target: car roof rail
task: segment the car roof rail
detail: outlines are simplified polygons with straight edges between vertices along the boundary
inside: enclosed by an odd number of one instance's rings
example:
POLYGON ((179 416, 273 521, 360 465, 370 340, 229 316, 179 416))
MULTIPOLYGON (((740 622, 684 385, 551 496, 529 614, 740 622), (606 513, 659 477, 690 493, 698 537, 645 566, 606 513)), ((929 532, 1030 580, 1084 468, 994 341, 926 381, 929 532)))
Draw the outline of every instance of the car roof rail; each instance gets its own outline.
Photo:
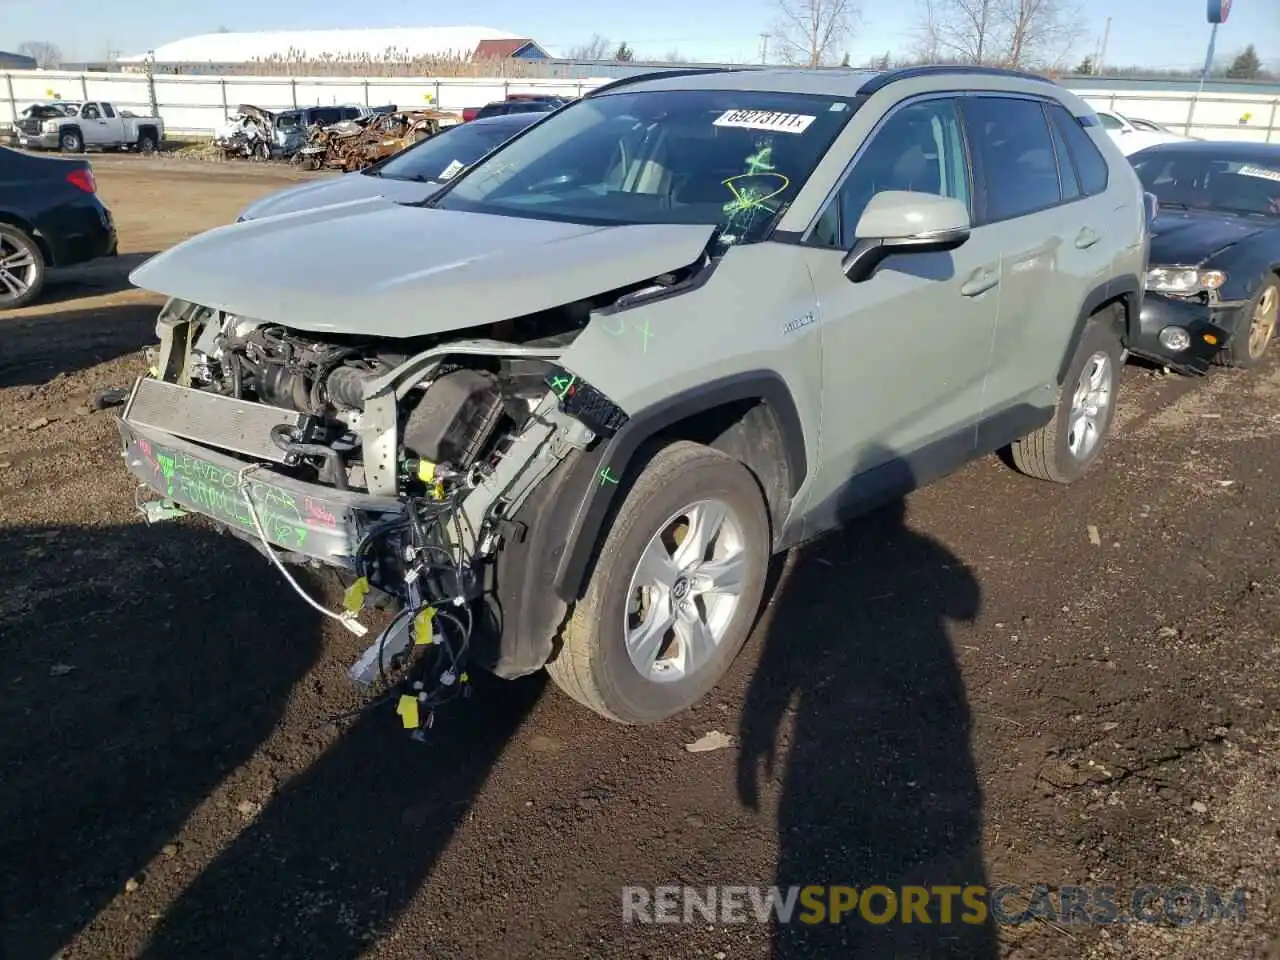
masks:
POLYGON ((685 68, 666 70, 657 70, 620 78, 606 83, 587 92, 584 97, 594 96, 601 93, 612 91, 623 86, 641 82, 669 77, 677 77, 719 73, 740 72, 742 68, 734 67, 702 67, 700 68, 685 68))
POLYGON ((900 68, 881 72, 864 83, 858 92, 864 95, 870 95, 895 82, 928 76, 955 74, 1000 77, 1024 79, 1057 86, 1056 82, 1047 77, 1027 71, 992 66, 929 64, 900 68))

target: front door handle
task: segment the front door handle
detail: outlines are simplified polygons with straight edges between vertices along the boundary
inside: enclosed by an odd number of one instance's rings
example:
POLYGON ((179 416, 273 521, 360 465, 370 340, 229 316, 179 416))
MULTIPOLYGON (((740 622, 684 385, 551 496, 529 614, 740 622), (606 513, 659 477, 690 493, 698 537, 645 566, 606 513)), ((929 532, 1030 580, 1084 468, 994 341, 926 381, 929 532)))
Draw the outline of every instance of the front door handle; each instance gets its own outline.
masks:
POLYGON ((1079 233, 1075 241, 1075 246, 1079 249, 1086 249, 1097 243, 1101 238, 1100 234, 1085 226, 1079 233))
POLYGON ((963 296, 970 297, 977 296, 997 286, 999 282, 999 275, 997 270, 993 268, 983 268, 974 272, 969 279, 959 288, 963 296))

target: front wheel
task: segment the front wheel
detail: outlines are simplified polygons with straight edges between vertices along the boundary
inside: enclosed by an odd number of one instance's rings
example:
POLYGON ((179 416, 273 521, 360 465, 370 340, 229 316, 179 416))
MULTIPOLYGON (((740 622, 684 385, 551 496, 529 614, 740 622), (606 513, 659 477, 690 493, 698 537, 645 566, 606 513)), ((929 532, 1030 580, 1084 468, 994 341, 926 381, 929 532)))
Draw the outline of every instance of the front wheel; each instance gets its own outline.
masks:
POLYGON ((60 137, 60 148, 62 152, 73 153, 81 153, 84 149, 84 142, 81 134, 75 130, 67 130, 62 133, 60 137))
POLYGON ((554 682, 575 700, 609 719, 630 724, 654 723, 689 708, 706 695, 725 674, 752 628, 764 588, 771 543, 768 514, 758 483, 745 466, 727 455, 695 443, 680 441, 666 446, 654 455, 627 493, 602 546, 586 592, 566 626, 560 650, 546 667, 554 682))
POLYGON ((1122 347, 1117 327, 1120 319, 1113 308, 1093 316, 1088 320, 1068 371, 1052 420, 1043 427, 1014 443, 1011 448, 1012 460, 1019 471, 1037 478, 1065 484, 1078 480, 1098 459, 1114 418, 1122 360, 1122 347))
POLYGON ((1241 327, 1234 337, 1230 346, 1215 357, 1215 361, 1221 365, 1247 369, 1252 369, 1262 362, 1276 333, 1280 311, 1280 279, 1270 277, 1264 281, 1247 306, 1241 327))

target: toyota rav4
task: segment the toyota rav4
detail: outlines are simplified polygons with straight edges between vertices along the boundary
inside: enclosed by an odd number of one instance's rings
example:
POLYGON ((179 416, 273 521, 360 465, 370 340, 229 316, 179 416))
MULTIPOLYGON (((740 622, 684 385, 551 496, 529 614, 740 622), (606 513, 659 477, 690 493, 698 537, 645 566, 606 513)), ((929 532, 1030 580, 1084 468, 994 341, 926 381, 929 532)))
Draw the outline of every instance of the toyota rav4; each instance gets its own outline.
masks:
POLYGON ((346 608, 325 612, 362 635, 361 608, 372 602, 394 613, 350 673, 362 683, 399 687, 407 727, 466 685, 468 663, 510 679, 546 668, 562 690, 599 714, 627 723, 653 722, 693 705, 719 681, 753 628, 771 556, 987 453, 1007 448, 1020 471, 1058 484, 1077 480, 1098 458, 1114 414, 1121 366, 1142 307, 1150 214, 1136 175, 1082 100, 1046 79, 996 69, 944 67, 880 72, 753 69, 673 71, 610 83, 531 126, 419 203, 361 199, 219 227, 158 255, 131 275, 137 285, 166 295, 150 372, 135 383, 118 425, 149 518, 201 513, 259 548, 296 587, 292 564, 329 565, 347 576, 346 608))

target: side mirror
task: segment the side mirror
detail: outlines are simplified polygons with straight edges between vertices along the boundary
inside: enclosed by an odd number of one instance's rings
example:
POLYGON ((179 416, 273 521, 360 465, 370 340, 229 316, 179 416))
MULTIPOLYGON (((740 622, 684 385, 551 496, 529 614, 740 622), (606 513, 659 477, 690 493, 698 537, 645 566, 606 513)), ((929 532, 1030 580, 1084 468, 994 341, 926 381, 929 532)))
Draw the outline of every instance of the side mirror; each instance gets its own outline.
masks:
POLYGON ((971 227, 967 207, 957 199, 910 191, 882 191, 871 198, 855 228, 856 242, 842 262, 842 270, 851 282, 862 282, 870 278, 883 260, 893 254, 951 251, 968 241, 971 227))

